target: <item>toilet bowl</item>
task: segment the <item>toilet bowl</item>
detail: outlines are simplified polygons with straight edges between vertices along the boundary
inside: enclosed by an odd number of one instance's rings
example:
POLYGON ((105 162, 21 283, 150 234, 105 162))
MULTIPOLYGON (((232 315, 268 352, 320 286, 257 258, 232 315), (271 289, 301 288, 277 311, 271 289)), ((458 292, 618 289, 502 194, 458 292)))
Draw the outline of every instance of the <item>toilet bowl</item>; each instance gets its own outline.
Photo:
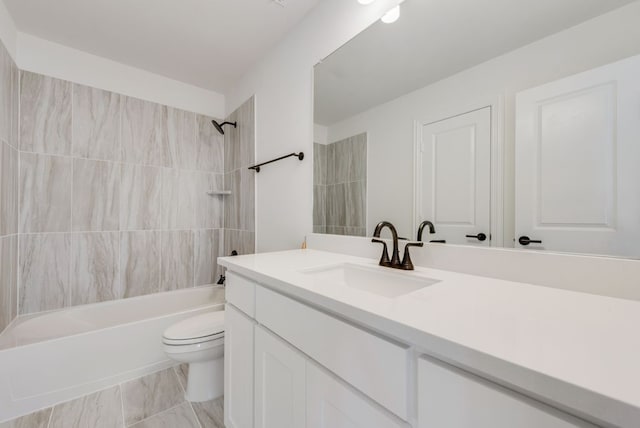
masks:
POLYGON ((199 402, 211 400, 223 395, 224 349, 224 311, 215 311, 178 322, 165 330, 162 339, 164 351, 168 357, 175 361, 189 364, 188 377, 185 397, 188 401, 199 402))

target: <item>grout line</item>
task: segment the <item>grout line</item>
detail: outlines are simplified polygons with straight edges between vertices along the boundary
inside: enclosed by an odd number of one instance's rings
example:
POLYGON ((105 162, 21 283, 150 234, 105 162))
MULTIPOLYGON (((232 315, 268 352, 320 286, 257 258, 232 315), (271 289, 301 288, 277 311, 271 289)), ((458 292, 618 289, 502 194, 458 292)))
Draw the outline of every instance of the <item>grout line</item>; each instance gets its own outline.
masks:
POLYGON ((48 421, 47 422, 47 428, 49 428, 51 424, 52 419, 54 410, 55 409, 55 405, 51 407, 51 410, 48 421))
MULTIPOLYGON (((179 365, 173 367, 174 375, 175 375, 177 379, 181 389, 184 393, 185 401, 189 406, 194 416, 197 423, 200 428, 203 428, 201 423, 194 408, 193 407, 192 403, 186 399, 186 392, 185 388, 182 384, 180 377, 178 374, 178 371, 179 365)), ((184 382, 188 382, 188 375, 186 381, 184 382)))
POLYGON ((127 427, 126 426, 126 420, 124 408, 124 391, 122 387, 123 382, 117 385, 118 390, 119 388, 120 396, 121 412, 122 414, 123 428, 127 427))
POLYGON ((161 415, 177 408, 181 406, 185 402, 181 402, 180 404, 174 406, 157 413, 153 415, 151 415, 145 418, 135 422, 134 424, 128 425, 125 424, 125 427, 130 428, 130 427, 134 427, 139 424, 143 422, 153 418, 161 415))

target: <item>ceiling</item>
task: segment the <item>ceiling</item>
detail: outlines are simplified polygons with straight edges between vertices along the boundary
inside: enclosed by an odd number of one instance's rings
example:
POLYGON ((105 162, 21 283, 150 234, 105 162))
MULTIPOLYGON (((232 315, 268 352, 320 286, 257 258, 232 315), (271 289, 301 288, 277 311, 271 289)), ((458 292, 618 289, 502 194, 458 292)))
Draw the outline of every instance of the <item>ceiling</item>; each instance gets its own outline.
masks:
POLYGON ((407 0, 402 4, 400 19, 393 24, 375 23, 315 67, 315 123, 328 126, 471 67, 629 3, 634 0, 407 0))
POLYGON ((319 0, 280 0, 282 7, 273 0, 37 0, 3 0, 14 20, 18 30, 41 38, 200 87, 223 93, 238 78, 244 74, 299 21, 319 0))

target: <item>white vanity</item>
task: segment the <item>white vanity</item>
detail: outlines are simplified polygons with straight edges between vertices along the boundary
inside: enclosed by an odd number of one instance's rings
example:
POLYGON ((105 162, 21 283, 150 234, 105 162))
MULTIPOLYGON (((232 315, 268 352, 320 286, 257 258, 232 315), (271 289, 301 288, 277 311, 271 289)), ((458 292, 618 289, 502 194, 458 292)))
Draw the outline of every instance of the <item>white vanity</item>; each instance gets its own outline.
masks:
POLYGON ((299 250, 219 259, 227 269, 227 311, 225 369, 225 423, 228 428, 378 427, 453 428, 549 428, 609 426, 640 427, 640 338, 632 328, 640 322, 640 303, 637 302, 425 268, 406 273, 378 266, 374 260, 315 250, 299 250))

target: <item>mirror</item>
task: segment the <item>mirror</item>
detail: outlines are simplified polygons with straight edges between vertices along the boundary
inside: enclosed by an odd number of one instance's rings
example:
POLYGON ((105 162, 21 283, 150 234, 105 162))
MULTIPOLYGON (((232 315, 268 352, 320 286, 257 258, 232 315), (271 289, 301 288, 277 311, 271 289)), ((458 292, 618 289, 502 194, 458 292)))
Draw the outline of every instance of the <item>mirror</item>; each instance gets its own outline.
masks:
POLYGON ((539 0, 534 2, 506 0, 407 0, 401 4, 400 19, 389 25, 379 20, 314 67, 314 232, 370 236, 379 220, 392 221, 400 236, 415 240, 417 227, 424 219, 435 223, 435 233, 423 235, 423 240, 478 246, 506 247, 640 258, 640 139, 640 0, 539 0))

